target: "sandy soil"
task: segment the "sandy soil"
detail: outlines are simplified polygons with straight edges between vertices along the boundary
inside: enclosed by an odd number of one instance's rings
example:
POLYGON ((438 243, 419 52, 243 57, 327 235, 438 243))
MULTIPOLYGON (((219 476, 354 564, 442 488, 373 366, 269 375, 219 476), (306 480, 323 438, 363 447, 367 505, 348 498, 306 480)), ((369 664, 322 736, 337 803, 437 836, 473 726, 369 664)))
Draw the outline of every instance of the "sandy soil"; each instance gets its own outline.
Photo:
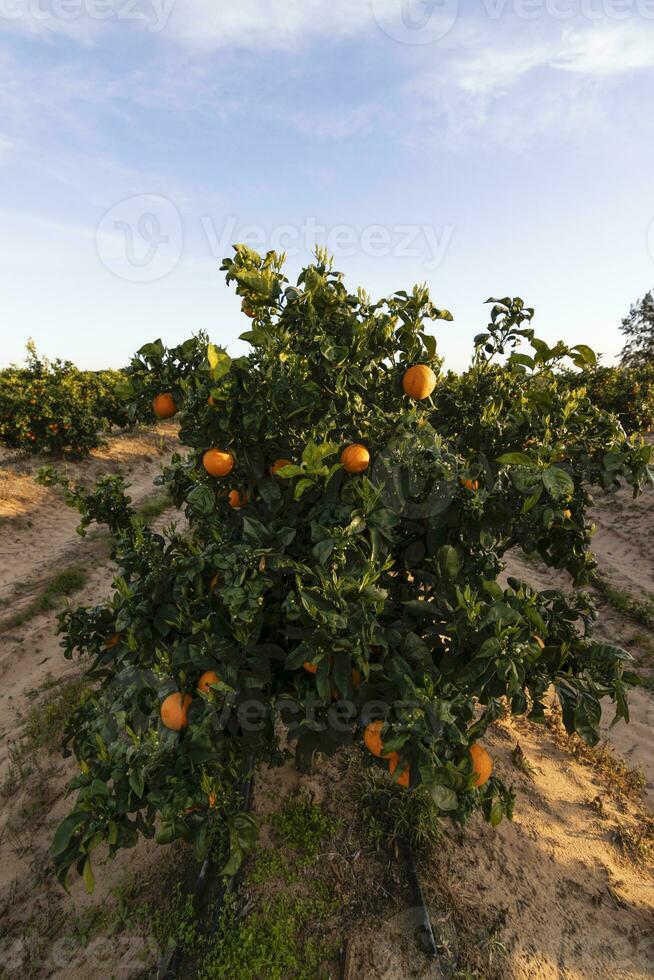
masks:
MULTIPOLYGON (((654 976, 652 859, 631 846, 652 816, 623 786, 615 771, 576 751, 557 729, 537 729, 525 721, 507 720, 496 725, 487 740, 499 771, 517 791, 516 820, 494 830, 476 817, 463 831, 444 823, 445 841, 421 865, 422 883, 443 941, 451 949, 479 949, 479 975, 492 980, 595 980, 599 977, 638 980, 654 976), (513 752, 520 745, 529 771, 516 766, 513 752)), ((85 978, 100 976, 133 977, 143 970, 143 940, 127 932, 94 949, 66 940, 78 915, 92 903, 104 902, 129 871, 142 880, 155 873, 160 852, 146 841, 102 869, 92 901, 76 881, 69 899, 50 878, 47 851, 53 830, 68 805, 62 794, 71 769, 69 761, 45 753, 11 795, 0 798, 0 918, 9 938, 0 944, 6 976, 85 978)), ((0 463, 0 597, 21 600, 55 571, 75 559, 90 567, 86 586, 74 601, 94 602, 107 595, 111 567, 100 542, 80 541, 75 532, 75 514, 62 507, 56 492, 36 488, 23 465, 0 463)), ((10 746, 29 710, 43 699, 46 674, 57 679, 75 675, 77 667, 63 659, 54 631, 55 613, 47 613, 0 638, 0 786, 7 771, 10 746)), ((597 503, 595 550, 601 566, 611 580, 636 596, 654 595, 654 570, 651 559, 654 530, 654 493, 630 508, 627 491, 597 503)), ((411 909, 387 914, 380 900, 379 915, 349 937, 350 980, 399 980, 447 976, 449 971, 415 956, 411 940, 413 924, 411 909)), ((170 428, 155 433, 121 436, 85 463, 75 465, 75 475, 89 480, 104 472, 125 471, 137 500, 152 492, 152 480, 173 445, 170 428)), ((610 728, 610 706, 604 731, 618 758, 644 770, 646 796, 654 806, 654 699, 642 689, 631 694, 632 724, 610 728)), ((645 630, 603 604, 599 633, 630 650, 639 662, 651 665, 652 649, 645 630)), ((539 586, 570 585, 567 579, 512 554, 510 570, 539 586)), ((321 775, 310 778, 288 775, 284 789, 306 782, 320 798, 321 775)), ((265 807, 261 792, 254 805, 265 807)))
MULTIPOLYGON (((40 487, 33 478, 40 466, 54 462, 46 456, 18 459, 11 463, 0 460, 0 601, 12 600, 12 606, 19 609, 42 582, 73 561, 75 557, 85 555, 84 543, 74 531, 79 521, 77 512, 62 505, 59 490, 40 487), (22 583, 27 583, 27 589, 18 589, 20 595, 16 599, 16 588, 22 583)), ((107 445, 96 450, 86 459, 76 462, 53 463, 72 480, 90 486, 100 477, 109 474, 122 474, 130 485, 130 495, 136 504, 153 493, 153 478, 160 470, 163 459, 167 459, 178 445, 175 425, 162 423, 148 430, 122 433, 108 438, 107 445)))

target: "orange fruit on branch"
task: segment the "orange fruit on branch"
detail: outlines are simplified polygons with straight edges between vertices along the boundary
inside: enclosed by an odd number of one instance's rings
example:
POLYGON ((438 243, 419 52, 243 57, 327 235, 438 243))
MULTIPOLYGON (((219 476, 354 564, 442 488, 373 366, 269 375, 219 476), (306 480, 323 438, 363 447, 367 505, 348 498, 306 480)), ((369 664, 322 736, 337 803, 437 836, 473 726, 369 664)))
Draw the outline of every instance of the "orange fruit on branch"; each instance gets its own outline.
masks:
POLYGON ((430 367, 423 364, 416 364, 409 368, 404 375, 402 384, 405 394, 416 400, 421 400, 430 396, 435 388, 437 380, 436 376, 430 367))
POLYGON ((473 771, 475 775, 474 781, 474 785, 478 788, 485 784, 491 776, 493 769, 493 761, 487 750, 477 743, 473 743, 469 748, 470 757, 471 756, 473 771))
MULTIPOLYGON (((409 788, 410 783, 410 768, 407 764, 404 769, 396 780, 397 785, 409 788)), ((400 762, 400 758, 397 752, 389 754, 389 771, 391 776, 393 776, 400 762)))
POLYGON ((203 460, 203 465, 208 474, 215 477, 222 477, 227 475, 234 469, 235 461, 231 453, 220 450, 216 448, 211 448, 204 453, 203 460))
MULTIPOLYGON (((367 725, 364 732, 364 743, 370 752, 378 758, 382 757, 383 753, 383 743, 381 739, 381 732, 383 725, 383 721, 379 719, 367 725)), ((383 758, 390 758, 394 753, 389 753, 383 758)))
POLYGON ((477 480, 467 479, 462 478, 461 481, 462 485, 467 489, 473 492, 477 491, 479 487, 479 484, 477 480))
POLYGON ((291 464, 291 460, 280 458, 274 462, 270 469, 270 475, 275 476, 277 472, 286 466, 291 464))
POLYGON ((178 731, 187 726, 187 710, 192 701, 191 695, 183 695, 179 692, 174 692, 166 697, 162 703, 160 709, 161 718, 164 725, 171 730, 178 731))
POLYGON ((228 501, 230 506, 235 509, 239 509, 248 503, 248 497, 245 492, 241 492, 237 489, 232 489, 228 496, 228 501))
POLYGON ((347 473, 358 474, 363 472, 368 468, 370 461, 370 454, 366 447, 360 444, 352 444, 343 450, 340 457, 340 462, 347 473))
POLYGON ((169 393, 163 393, 156 396, 153 401, 153 410, 156 416, 161 419, 165 419, 173 417, 177 411, 177 406, 171 394, 169 393))
POLYGON ((200 692, 209 694, 211 685, 219 683, 220 680, 216 672, 212 670, 208 670, 201 675, 197 687, 200 692))

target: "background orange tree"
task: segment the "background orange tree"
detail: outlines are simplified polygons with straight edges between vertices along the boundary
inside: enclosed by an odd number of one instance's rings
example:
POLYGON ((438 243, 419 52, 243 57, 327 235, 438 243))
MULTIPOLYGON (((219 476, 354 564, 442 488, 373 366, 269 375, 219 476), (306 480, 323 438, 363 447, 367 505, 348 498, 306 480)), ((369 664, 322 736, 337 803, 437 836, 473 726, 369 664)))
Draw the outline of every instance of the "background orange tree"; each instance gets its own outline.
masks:
MULTIPOLYGON (((549 346, 532 333, 532 313, 519 299, 491 300, 490 323, 476 339, 472 365, 462 376, 439 380, 440 362, 428 323, 452 318, 433 305, 424 286, 373 303, 362 291, 352 295, 323 253, 289 286, 276 253, 260 256, 241 245, 223 267, 251 321, 249 355, 233 359, 201 335, 169 351, 158 341, 138 351, 128 377, 134 412, 143 414, 161 394, 173 396, 185 454, 176 456, 161 478, 186 521, 160 535, 141 525, 118 478, 106 478, 89 494, 50 472, 43 479, 64 484, 69 502, 81 507, 84 529, 93 519, 110 525, 120 570, 107 604, 66 612, 62 622, 66 655, 84 655, 93 691, 71 720, 66 743, 80 762, 75 805, 56 833, 52 851, 62 882, 74 864, 92 886, 91 850, 103 842, 113 850, 154 834, 161 843, 185 838, 202 858, 215 841, 231 846, 226 872, 233 871, 253 840, 253 822, 239 811, 235 786, 247 757, 279 761, 281 721, 299 762, 363 740, 366 726, 380 718, 379 741, 365 741, 391 755, 392 778, 428 789, 442 813, 461 821, 477 808, 494 824, 513 811, 513 794, 495 774, 482 783, 473 765, 486 728, 505 709, 542 720, 546 693, 554 684, 568 730, 596 743, 602 698, 615 701, 617 718, 627 717, 628 653, 591 638, 594 609, 587 593, 540 592, 515 578, 499 582, 507 550, 518 548, 568 572, 582 586, 593 572, 587 511, 592 485, 611 490, 624 479, 638 492, 651 478, 651 451, 638 436, 626 437, 617 420, 565 384, 559 370, 567 358, 583 369, 596 361, 588 347, 549 346), (406 385, 418 398, 405 394, 405 372, 419 363, 425 388, 406 385)), ((386 759, 363 751, 367 764, 388 767, 386 759)))

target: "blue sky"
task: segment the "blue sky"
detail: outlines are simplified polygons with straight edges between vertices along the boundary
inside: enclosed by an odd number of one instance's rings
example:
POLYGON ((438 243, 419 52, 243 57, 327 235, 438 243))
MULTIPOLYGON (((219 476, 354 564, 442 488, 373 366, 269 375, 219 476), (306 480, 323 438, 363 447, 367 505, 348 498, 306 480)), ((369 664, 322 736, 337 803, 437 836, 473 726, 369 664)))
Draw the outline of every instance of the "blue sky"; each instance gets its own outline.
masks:
POLYGON ((0 335, 0 365, 21 359, 28 335, 46 355, 71 358, 83 367, 121 366, 137 346, 158 336, 173 344, 201 328, 234 352, 246 326, 217 266, 233 241, 248 239, 262 250, 279 242, 289 253, 288 270, 293 278, 314 241, 331 246, 349 283, 378 296, 426 280, 436 303, 452 310, 456 321, 436 327, 440 351, 454 369, 467 364, 472 338, 485 324, 484 300, 490 295, 519 295, 536 308, 535 328, 546 339, 589 343, 611 360, 621 351, 620 318, 654 283, 654 86, 654 0, 286 0, 242 0, 229 6, 214 0, 0 0, 0 335))

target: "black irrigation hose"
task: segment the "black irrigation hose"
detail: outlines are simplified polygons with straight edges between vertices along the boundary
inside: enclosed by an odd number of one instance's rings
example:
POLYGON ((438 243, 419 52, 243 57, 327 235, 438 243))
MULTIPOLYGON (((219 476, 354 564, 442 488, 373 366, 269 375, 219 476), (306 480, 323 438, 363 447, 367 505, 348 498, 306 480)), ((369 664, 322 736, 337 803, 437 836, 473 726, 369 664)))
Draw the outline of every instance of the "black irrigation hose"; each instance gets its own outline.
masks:
POLYGON ((405 839, 401 844, 401 848, 405 861, 407 878, 412 895, 412 903, 419 911, 420 917, 418 941, 425 954, 434 959, 440 954, 434 935, 427 907, 426 908, 424 897, 417 872, 413 850, 409 840, 405 839))
MULTIPOLYGON (((226 895, 231 893, 238 875, 229 879, 226 885, 222 886, 214 904, 210 920, 209 932, 213 935, 217 930, 220 916, 226 895)), ((251 807, 253 782, 254 756, 251 754, 246 761, 244 778, 241 787, 241 795, 245 812, 249 812, 251 807)), ((178 944, 172 954, 166 972, 162 975, 161 980, 178 980, 183 961, 184 953, 182 948, 178 944)), ((204 892, 211 863, 207 856, 202 863, 193 891, 193 903, 196 908, 204 892)))

